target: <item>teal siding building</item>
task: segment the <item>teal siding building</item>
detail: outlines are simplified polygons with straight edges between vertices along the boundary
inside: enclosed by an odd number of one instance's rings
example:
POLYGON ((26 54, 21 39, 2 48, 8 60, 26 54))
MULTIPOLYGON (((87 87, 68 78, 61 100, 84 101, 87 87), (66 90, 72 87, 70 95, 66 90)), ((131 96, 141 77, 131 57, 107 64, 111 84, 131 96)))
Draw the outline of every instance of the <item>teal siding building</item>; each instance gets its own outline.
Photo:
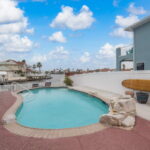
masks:
POLYGON ((126 55, 122 56, 121 57, 121 53, 122 49, 121 48, 117 48, 116 53, 116 70, 120 71, 121 69, 121 62, 126 61, 133 61, 134 69, 135 70, 150 70, 150 16, 149 16, 138 22, 126 28, 125 31, 132 32, 133 32, 133 38, 134 36, 133 43, 133 47, 129 49, 126 53, 126 55))

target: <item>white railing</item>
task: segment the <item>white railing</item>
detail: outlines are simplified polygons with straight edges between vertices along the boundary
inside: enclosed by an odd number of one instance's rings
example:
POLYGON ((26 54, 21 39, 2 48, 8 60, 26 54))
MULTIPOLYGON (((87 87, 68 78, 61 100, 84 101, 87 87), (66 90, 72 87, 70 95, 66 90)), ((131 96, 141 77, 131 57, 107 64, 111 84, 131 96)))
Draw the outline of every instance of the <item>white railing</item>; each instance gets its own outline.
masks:
POLYGON ((24 94, 25 97, 30 96, 32 96, 33 95, 30 89, 26 87, 25 86, 20 84, 16 82, 12 82, 11 85, 13 85, 14 89, 14 91, 18 91, 18 86, 19 88, 19 92, 21 90, 28 91, 25 93, 24 94))
POLYGON ((48 79, 41 81, 30 81, 19 83, 19 84, 18 86, 13 84, 8 84, 0 85, 0 92, 5 91, 19 91, 27 89, 31 89, 33 84, 37 84, 40 86, 38 87, 43 87, 45 86, 45 82, 51 82, 51 86, 64 86, 64 81, 63 83, 64 79, 64 74, 62 75, 52 75, 52 79, 48 79), (19 86, 20 85, 22 86, 19 86))
POLYGON ((16 82, 12 82, 11 85, 14 86, 14 91, 17 91, 20 90, 18 91, 23 90, 30 92, 29 88, 27 88, 27 87, 16 82))
POLYGON ((134 47, 133 46, 131 43, 130 45, 123 47, 121 47, 121 56, 125 56, 129 50, 130 50, 134 47))
POLYGON ((5 91, 10 91, 14 92, 15 91, 19 91, 24 90, 31 89, 33 84, 38 84, 40 88, 41 87, 45 85, 45 82, 37 81, 31 81, 29 82, 14 84, 11 83, 11 84, 0 85, 0 92, 5 91))

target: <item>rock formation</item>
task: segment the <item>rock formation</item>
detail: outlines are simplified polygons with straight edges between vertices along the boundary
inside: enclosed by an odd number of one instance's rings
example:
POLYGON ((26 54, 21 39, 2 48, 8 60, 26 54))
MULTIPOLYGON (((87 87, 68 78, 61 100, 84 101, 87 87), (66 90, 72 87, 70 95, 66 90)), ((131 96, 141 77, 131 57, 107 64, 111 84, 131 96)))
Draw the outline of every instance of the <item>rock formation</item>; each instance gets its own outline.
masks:
POLYGON ((115 97, 111 99, 109 106, 109 113, 102 116, 100 120, 101 123, 113 126, 118 126, 129 127, 133 127, 135 123, 135 119, 136 109, 135 100, 132 98, 128 96, 124 96, 126 97, 115 97))

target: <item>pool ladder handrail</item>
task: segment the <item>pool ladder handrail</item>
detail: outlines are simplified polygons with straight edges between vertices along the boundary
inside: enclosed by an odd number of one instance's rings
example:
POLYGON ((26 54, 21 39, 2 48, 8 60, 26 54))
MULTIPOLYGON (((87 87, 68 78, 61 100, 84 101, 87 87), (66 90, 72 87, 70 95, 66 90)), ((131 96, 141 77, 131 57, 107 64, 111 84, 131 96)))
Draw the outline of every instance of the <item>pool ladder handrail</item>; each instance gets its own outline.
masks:
POLYGON ((15 85, 22 87, 20 88, 24 88, 22 89, 28 92, 29 93, 25 95, 29 95, 29 94, 33 95, 31 91, 29 91, 31 90, 22 85, 16 82, 13 82, 10 84, 14 85, 12 84, 17 84, 15 85))

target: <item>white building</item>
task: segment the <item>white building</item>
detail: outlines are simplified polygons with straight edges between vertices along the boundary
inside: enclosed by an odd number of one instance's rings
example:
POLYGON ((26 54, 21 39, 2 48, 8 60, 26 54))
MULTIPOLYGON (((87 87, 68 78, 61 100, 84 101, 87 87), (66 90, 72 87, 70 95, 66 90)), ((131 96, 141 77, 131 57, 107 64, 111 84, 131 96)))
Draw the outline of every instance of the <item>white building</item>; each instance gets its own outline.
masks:
POLYGON ((0 62, 0 79, 1 83, 3 81, 12 81, 21 80, 25 80, 26 78, 26 74, 27 66, 25 62, 23 61, 19 62, 21 61, 9 60, 5 60, 7 61, 0 62))

